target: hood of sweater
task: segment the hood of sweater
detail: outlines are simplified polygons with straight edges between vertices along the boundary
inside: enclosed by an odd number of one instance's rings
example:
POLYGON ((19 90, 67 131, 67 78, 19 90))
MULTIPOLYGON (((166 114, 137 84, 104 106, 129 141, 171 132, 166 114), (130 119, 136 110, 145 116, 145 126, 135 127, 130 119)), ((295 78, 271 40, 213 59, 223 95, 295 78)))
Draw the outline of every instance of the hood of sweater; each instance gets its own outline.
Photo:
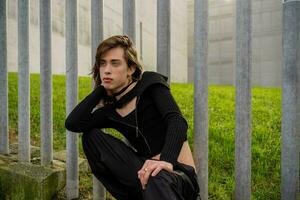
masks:
POLYGON ((155 84, 161 84, 168 88, 169 90, 169 85, 167 82, 168 78, 156 72, 146 71, 142 74, 142 75, 141 79, 138 81, 134 88, 133 88, 123 96, 117 101, 115 103, 115 107, 120 108, 125 104, 127 103, 135 97, 137 96, 141 96, 141 95, 146 89, 155 84))

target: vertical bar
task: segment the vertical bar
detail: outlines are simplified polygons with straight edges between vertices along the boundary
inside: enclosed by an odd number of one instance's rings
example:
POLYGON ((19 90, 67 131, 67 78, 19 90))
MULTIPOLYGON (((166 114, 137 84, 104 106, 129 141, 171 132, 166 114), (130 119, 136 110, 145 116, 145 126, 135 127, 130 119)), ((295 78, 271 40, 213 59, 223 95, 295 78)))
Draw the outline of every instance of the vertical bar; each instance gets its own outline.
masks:
POLYGON ((30 62, 29 55, 29 0, 19 0, 18 3, 18 157, 19 161, 24 162, 30 162, 30 83, 29 60, 30 62))
MULTIPOLYGON (((134 44, 136 42, 135 33, 136 32, 135 27, 135 0, 123 0, 123 31, 124 35, 126 35, 130 37, 134 44)), ((129 144, 128 140, 125 138, 121 139, 127 144, 129 144)))
POLYGON ((53 152, 52 119, 52 81, 51 48, 52 50, 51 41, 51 0, 41 0, 40 3, 40 99, 41 99, 40 103, 41 133, 41 161, 42 165, 48 165, 52 163, 53 157, 53 152))
POLYGON ((161 0, 157 1, 157 71, 162 74, 168 77, 170 82, 170 42, 171 38, 170 31, 170 0, 161 0))
POLYGON ((299 157, 300 129, 299 125, 300 115, 300 98, 299 94, 300 90, 300 80, 299 82, 300 74, 300 0, 294 0, 292 1, 285 1, 283 4, 283 70, 282 93, 282 133, 281 170, 281 199, 286 200, 294 200, 299 199, 299 157))
POLYGON ((140 60, 143 60, 143 25, 141 21, 140 24, 140 60))
MULTIPOLYGON (((97 48, 99 44, 103 39, 103 0, 92 0, 91 3, 91 54, 92 66, 95 62, 95 57, 97 48)), ((93 200, 105 200, 106 196, 105 189, 101 182, 93 175, 93 200)))
POLYGON ((251 0, 237 0, 236 5, 236 104, 235 108, 236 118, 235 141, 235 199, 240 200, 250 200, 251 192, 251 65, 252 61, 251 42, 252 38, 251 37, 251 0))
POLYGON ((0 109, 0 154, 9 154, 9 142, 8 121, 8 85, 7 64, 7 2, 6 0, 2 0, 1 2, 0 0, 0 50, 1 48, 0 55, 0 109))
POLYGON ((123 0, 123 33, 131 38, 134 44, 136 41, 136 31, 135 27, 136 23, 135 4, 135 0, 123 0))
POLYGON ((208 0, 195 0, 194 9, 194 43, 195 41, 194 50, 195 67, 194 82, 194 154, 197 173, 200 187, 201 200, 208 200, 208 84, 207 71, 208 37, 208 0))
POLYGON ((93 175, 93 200, 106 200, 106 192, 105 188, 99 180, 93 175))
POLYGON ((103 0, 92 0, 91 3, 91 45, 92 51, 91 49, 91 54, 92 66, 95 62, 95 57, 97 48, 99 44, 103 39, 103 0))
MULTIPOLYGON (((78 79, 77 81, 78 73, 78 53, 77 30, 77 0, 66 0, 66 37, 66 91, 67 96, 66 103, 66 113, 68 117, 68 115, 76 105, 78 101, 78 79)), ((73 199, 79 197, 78 184, 79 183, 78 178, 78 135, 67 130, 67 161, 66 159, 67 167, 67 184, 66 189, 68 199, 73 199)))

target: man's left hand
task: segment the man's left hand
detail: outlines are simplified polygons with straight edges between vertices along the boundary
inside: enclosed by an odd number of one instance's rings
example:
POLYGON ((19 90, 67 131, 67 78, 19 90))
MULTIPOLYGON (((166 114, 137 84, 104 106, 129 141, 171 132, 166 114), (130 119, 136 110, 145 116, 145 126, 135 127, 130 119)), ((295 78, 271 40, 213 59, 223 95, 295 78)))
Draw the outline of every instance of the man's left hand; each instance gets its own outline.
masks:
POLYGON ((173 171, 173 165, 170 163, 165 161, 155 160, 146 160, 142 167, 138 172, 138 178, 139 178, 142 185, 142 188, 145 189, 147 183, 150 175, 153 176, 155 176, 163 169, 168 171, 171 172, 173 171))

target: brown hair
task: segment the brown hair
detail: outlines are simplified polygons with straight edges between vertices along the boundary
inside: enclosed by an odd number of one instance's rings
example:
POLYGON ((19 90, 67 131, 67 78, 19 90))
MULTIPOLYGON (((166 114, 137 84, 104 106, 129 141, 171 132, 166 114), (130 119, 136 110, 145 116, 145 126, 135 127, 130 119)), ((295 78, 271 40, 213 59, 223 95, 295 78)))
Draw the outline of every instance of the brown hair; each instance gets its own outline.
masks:
POLYGON ((133 43, 128 36, 124 35, 117 35, 108 38, 100 43, 97 49, 96 55, 95 58, 95 63, 92 69, 91 73, 93 76, 95 86, 97 86, 101 85, 101 81, 99 71, 99 69, 101 58, 106 52, 114 48, 120 47, 124 49, 124 59, 126 60, 128 67, 135 67, 136 69, 134 73, 132 75, 132 79, 135 80, 139 80, 142 72, 142 67, 138 60, 136 49, 134 48, 133 43))

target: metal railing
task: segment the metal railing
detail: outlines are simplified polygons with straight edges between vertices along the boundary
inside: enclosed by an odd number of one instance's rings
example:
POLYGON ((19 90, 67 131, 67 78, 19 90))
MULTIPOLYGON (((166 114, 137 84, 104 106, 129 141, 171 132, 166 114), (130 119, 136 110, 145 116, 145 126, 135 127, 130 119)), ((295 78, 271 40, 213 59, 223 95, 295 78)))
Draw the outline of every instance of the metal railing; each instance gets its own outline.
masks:
MULTIPOLYGON (((299 190, 299 137, 300 82, 300 0, 288 0, 283 3, 283 72, 282 95, 282 129, 281 170, 281 199, 296 200, 299 190)), ((252 30, 251 23, 251 0, 237 0, 236 6, 236 108, 235 157, 236 161, 235 170, 235 199, 250 199, 251 193, 251 75, 251 64, 252 58, 251 47, 252 39, 251 34, 252 30)), ((195 28, 194 39, 195 43, 194 52, 195 65, 194 102, 194 154, 199 180, 202 200, 208 199, 208 83, 207 79, 208 15, 208 0, 195 0, 195 28)), ((50 165, 53 159, 52 124, 51 36, 51 0, 41 0, 40 5, 40 44, 41 60, 40 64, 41 70, 41 155, 42 165, 50 165)), ((18 112, 19 146, 18 159, 22 162, 30 162, 30 133, 29 118, 30 114, 29 97, 30 92, 29 77, 29 0, 18 0, 18 40, 19 66, 18 112)), ((67 99, 66 103, 67 115, 77 103, 78 96, 77 81, 78 72, 77 35, 77 0, 66 0, 66 53, 67 99)), ((8 119, 8 91, 7 66, 7 0, 0 0, 0 7, 0 131, 0 154, 9 154, 8 119)), ((159 0, 157 4, 157 61, 158 71, 170 77, 170 0, 159 0)), ((78 136, 67 131, 67 199, 78 198, 78 136)), ((91 0, 91 30, 92 40, 91 44, 92 60, 93 64, 96 47, 103 38, 103 0, 91 0)), ((135 0, 123 0, 123 24, 124 34, 127 34, 135 40, 135 0)), ((105 199, 105 190, 102 185, 97 179, 93 177, 94 191, 94 199, 105 199)))

